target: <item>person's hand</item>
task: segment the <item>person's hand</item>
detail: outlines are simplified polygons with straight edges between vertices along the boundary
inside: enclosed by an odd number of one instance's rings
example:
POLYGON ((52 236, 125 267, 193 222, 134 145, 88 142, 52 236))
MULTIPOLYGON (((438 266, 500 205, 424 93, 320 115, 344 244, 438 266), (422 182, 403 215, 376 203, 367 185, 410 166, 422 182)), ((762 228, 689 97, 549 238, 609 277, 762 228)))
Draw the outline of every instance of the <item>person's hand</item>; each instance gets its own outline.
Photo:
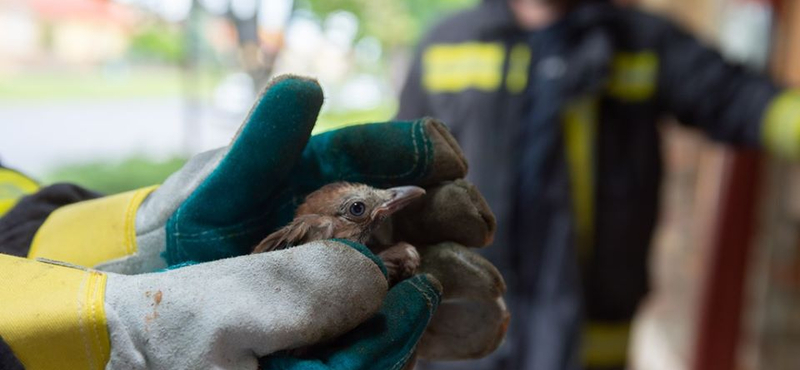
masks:
POLYGON ((99 272, 0 255, 0 278, 7 286, 0 294, 4 304, 0 306, 0 337, 6 341, 18 359, 29 368, 186 369, 257 369, 259 360, 265 368, 300 368, 352 369, 395 368, 406 363, 438 304, 442 286, 428 275, 418 275, 397 285, 387 294, 386 270, 378 258, 362 245, 347 242, 319 241, 281 251, 250 255, 193 265, 157 273, 126 275, 99 272), (294 359, 275 352, 329 342, 326 351, 313 351, 314 359, 294 359), (324 363, 326 367, 307 367, 324 363))
POLYGON ((443 284, 442 302, 418 345, 418 358, 429 360, 460 360, 481 358, 494 351, 501 343, 505 335, 510 318, 503 298, 506 288, 504 280, 496 268, 488 261, 476 253, 472 249, 486 246, 492 242, 496 228, 494 215, 476 187, 463 179, 441 183, 428 188, 422 201, 413 203, 393 217, 393 239, 413 243, 420 252, 422 263, 417 271, 435 276, 443 284))
POLYGON ((414 351, 440 301, 441 287, 437 281, 429 275, 418 275, 397 284, 389 291, 379 312, 355 329, 329 343, 323 343, 307 355, 299 357, 290 353, 281 353, 262 358, 260 362, 262 369, 303 370, 354 370, 381 369, 396 370, 413 368, 415 361, 414 351))
MULTIPOLYGON (((468 346, 458 329, 437 324, 450 322, 443 318, 435 318, 429 331, 419 352, 423 357, 433 359, 459 359, 480 357, 494 350, 503 336, 508 316, 501 297, 504 287, 496 268, 467 249, 441 248, 442 253, 426 253, 422 250, 441 242, 454 241, 474 248, 491 242, 494 231, 494 218, 477 189, 463 181, 454 181, 466 175, 467 167, 463 154, 444 124, 429 118, 408 122, 393 122, 355 126, 309 137, 323 97, 317 83, 309 79, 289 76, 275 79, 258 100, 236 137, 229 146, 195 156, 160 187, 75 204, 56 210, 38 231, 28 257, 43 257, 89 267, 129 274, 147 272, 188 262, 203 262, 249 253, 262 237, 291 221, 294 210, 307 194, 330 182, 341 181, 359 182, 378 187, 417 185, 428 188, 430 194, 423 206, 409 216, 395 219, 397 234, 421 247, 423 266, 446 265, 469 273, 457 275, 468 277, 448 285, 453 293, 473 289, 481 290, 465 300, 445 292, 447 312, 461 312, 453 316, 470 324, 465 329, 485 334, 471 337, 468 346), (482 310, 470 307, 475 302, 482 310)), ((430 269, 435 273, 447 269, 430 269)))
POLYGON ((75 204, 60 208, 50 215, 35 237, 28 257, 42 257, 127 274, 147 272, 186 262, 202 262, 249 253, 262 238, 291 220, 294 210, 307 194, 330 182, 341 181, 363 182, 378 187, 414 184, 428 186, 465 176, 467 166, 460 149, 443 124, 431 119, 356 126, 309 137, 322 102, 322 92, 315 80, 284 75, 273 80, 260 97, 240 130, 229 146, 197 155, 159 187, 75 204))

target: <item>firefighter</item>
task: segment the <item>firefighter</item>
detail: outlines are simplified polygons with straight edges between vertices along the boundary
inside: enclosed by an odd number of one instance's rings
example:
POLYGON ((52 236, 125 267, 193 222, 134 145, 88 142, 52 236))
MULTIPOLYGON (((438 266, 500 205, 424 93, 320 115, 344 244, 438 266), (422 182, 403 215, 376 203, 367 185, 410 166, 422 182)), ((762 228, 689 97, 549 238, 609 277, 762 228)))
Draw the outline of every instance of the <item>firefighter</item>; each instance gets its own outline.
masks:
MULTIPOLYGON (((468 178, 483 192, 499 221, 494 248, 487 248, 484 255, 500 269, 510 286, 506 296, 512 316, 507 342, 491 357, 478 362, 451 364, 452 368, 557 370, 572 369, 620 369, 625 366, 630 322, 649 287, 647 263, 658 207, 662 167, 658 122, 666 113, 675 116, 682 124, 700 129, 713 140, 740 146, 761 147, 777 155, 796 157, 800 154, 800 93, 773 83, 769 78, 725 61, 721 56, 669 20, 637 10, 593 0, 485 0, 471 9, 453 15, 435 26, 419 44, 401 94, 398 119, 433 115, 447 123, 462 146, 471 167, 468 178)), ((445 364, 428 364, 426 369, 448 368, 445 364)))
MULTIPOLYGON (((248 254, 261 238, 292 219, 293 208, 310 192, 329 182, 348 180, 383 186, 406 184, 432 186, 464 177, 466 165, 457 145, 441 123, 430 119, 353 127, 309 137, 322 103, 322 90, 315 80, 293 76, 276 77, 264 91, 230 145, 197 155, 161 185, 105 197, 73 185, 59 184, 36 190, 36 183, 15 172, 0 170, 3 204, 16 203, 0 220, 0 359, 2 369, 257 369, 399 369, 412 360, 417 344, 433 320, 443 289, 436 276, 421 273, 388 289, 385 265, 363 245, 343 240, 318 241, 271 253, 248 254), (321 343, 326 347, 301 354, 282 351, 321 343)), ((502 280, 493 267, 472 252, 448 244, 450 249, 431 249, 451 261, 455 252, 469 265, 446 264, 448 271, 478 272, 486 277, 449 282, 452 291, 477 291, 471 284, 500 293, 502 280)), ((498 320, 488 331, 492 336, 474 349, 491 352, 507 321, 498 320)), ((453 356, 441 338, 448 330, 439 330, 426 342, 442 356, 453 356)), ((470 193, 461 204, 475 211, 479 194, 470 193)), ((492 238, 489 231, 476 237, 482 241, 492 238)), ((444 217, 463 224, 464 218, 444 217)), ((486 301, 502 303, 495 295, 486 301)), ((476 213, 473 221, 485 218, 476 213)))

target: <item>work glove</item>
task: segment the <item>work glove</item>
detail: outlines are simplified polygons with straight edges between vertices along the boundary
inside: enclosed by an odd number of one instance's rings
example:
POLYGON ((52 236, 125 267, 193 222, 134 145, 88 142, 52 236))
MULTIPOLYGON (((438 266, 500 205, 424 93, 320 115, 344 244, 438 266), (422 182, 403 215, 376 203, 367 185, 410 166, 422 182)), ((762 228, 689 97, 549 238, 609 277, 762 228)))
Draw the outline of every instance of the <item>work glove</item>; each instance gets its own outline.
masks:
MULTIPOLYGON (((106 273, 0 255, 0 279, 6 286, 0 294, 4 303, 0 308, 0 335, 23 365, 31 369, 67 368, 82 369, 256 369, 260 357, 287 349, 300 348, 339 337, 326 355, 331 369, 390 369, 403 367, 438 304, 441 286, 429 276, 418 275, 397 285, 387 294, 386 270, 379 259, 362 245, 347 242, 319 241, 285 250, 226 259, 156 273, 129 275, 106 273)), ((260 358, 263 368, 306 369, 312 359, 295 359, 284 356, 260 358)))
MULTIPOLYGON (((292 76, 275 78, 263 92, 230 145, 196 156, 160 186, 61 207, 50 215, 34 237, 29 257, 41 257, 124 274, 144 273, 175 265, 210 261, 249 253, 264 236, 291 221, 295 209, 309 193, 330 182, 341 181, 362 182, 378 188, 412 184, 428 188, 463 189, 465 183, 454 181, 465 176, 467 165, 459 147, 443 123, 427 118, 411 122, 393 122, 355 126, 309 137, 322 101, 322 93, 316 81, 292 76)), ((474 187, 457 200, 459 207, 433 207, 425 211, 449 216, 424 218, 419 230, 454 230, 426 240, 432 245, 450 239, 474 246, 485 245, 494 232, 493 217, 474 187), (468 218, 468 225, 484 224, 478 233, 457 225, 468 218), (465 239, 460 233, 474 235, 465 239)), ((437 253, 422 264, 456 264, 456 269, 479 270, 484 272, 470 276, 489 280, 480 282, 460 281, 463 286, 485 287, 503 281, 490 264, 468 250, 450 250, 449 255, 470 254, 471 258, 443 258, 437 253)), ((502 316, 477 320, 474 310, 461 310, 475 318, 473 326, 490 325, 493 332, 504 332, 502 316)), ((469 353, 472 358, 492 351, 500 341, 493 338, 480 350, 469 353)), ((443 355, 438 358, 458 358, 463 355, 443 355)), ((496 285, 491 294, 505 288, 496 285)))
POLYGON ((417 272, 433 275, 442 283, 444 294, 440 305, 418 346, 417 354, 420 359, 431 360, 461 360, 482 358, 495 350, 501 343, 506 333, 510 317, 503 298, 506 288, 504 280, 496 268, 488 261, 468 248, 484 247, 491 243, 496 229, 496 222, 493 214, 475 186, 466 181, 459 180, 444 182, 428 188, 422 200, 409 205, 394 216, 392 220, 393 241, 407 241, 416 246, 421 255, 421 264, 417 272))
POLYGON ((64 207, 51 214, 34 239, 29 257, 44 257, 99 269, 129 274, 147 272, 186 262, 202 262, 246 254, 266 235, 291 221, 294 211, 307 194, 330 182, 341 181, 361 182, 380 187, 408 184, 426 186, 462 177, 466 172, 466 164, 458 146, 443 124, 432 119, 358 126, 309 137, 322 102, 322 92, 315 80, 291 76, 281 76, 272 81, 255 104, 237 135, 228 146, 197 155, 159 187, 141 190, 64 207), (98 250, 97 245, 115 246, 98 250))

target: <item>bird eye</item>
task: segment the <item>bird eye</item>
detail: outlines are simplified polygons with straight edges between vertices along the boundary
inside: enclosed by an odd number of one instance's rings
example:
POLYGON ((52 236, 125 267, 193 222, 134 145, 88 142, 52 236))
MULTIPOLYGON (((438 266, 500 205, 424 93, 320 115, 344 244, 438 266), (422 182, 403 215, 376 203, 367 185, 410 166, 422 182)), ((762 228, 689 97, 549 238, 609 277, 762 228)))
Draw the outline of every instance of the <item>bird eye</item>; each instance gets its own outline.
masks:
POLYGON ((366 210, 366 205, 362 202, 358 202, 358 201, 351 204, 348 211, 352 215, 358 217, 363 216, 366 210))

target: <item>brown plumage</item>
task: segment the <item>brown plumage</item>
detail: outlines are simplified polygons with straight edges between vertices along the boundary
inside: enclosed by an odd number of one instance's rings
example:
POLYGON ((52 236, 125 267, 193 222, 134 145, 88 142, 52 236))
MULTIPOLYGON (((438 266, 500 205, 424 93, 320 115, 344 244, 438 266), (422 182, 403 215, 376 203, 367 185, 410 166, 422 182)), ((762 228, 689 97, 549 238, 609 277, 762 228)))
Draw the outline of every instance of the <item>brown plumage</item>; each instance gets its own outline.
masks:
POLYGON ((337 238, 349 240, 364 244, 381 257, 389 273, 390 282, 394 283, 411 275, 419 264, 419 255, 413 246, 403 242, 390 246, 381 244, 376 236, 376 232, 389 216, 425 194, 423 188, 408 186, 385 189, 378 189, 362 184, 342 182, 336 182, 325 186, 307 196, 303 204, 299 206, 291 223, 269 235, 254 248, 253 253, 259 253, 304 244, 312 241, 337 238))

